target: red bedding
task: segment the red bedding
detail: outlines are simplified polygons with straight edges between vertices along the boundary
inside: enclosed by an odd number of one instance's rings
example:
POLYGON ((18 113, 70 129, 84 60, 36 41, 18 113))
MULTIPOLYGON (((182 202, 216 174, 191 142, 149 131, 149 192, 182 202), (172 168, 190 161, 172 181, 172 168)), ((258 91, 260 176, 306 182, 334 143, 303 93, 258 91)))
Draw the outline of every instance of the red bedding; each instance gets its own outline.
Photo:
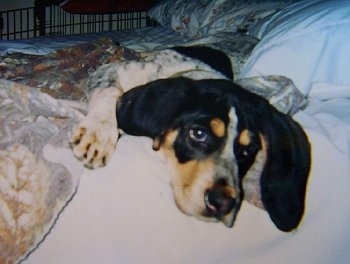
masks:
POLYGON ((128 12, 143 11, 148 10, 158 0, 128 0, 124 1, 120 0, 98 0, 100 1, 92 0, 67 0, 60 6, 63 10, 70 13, 89 14, 98 14, 119 13, 128 12))

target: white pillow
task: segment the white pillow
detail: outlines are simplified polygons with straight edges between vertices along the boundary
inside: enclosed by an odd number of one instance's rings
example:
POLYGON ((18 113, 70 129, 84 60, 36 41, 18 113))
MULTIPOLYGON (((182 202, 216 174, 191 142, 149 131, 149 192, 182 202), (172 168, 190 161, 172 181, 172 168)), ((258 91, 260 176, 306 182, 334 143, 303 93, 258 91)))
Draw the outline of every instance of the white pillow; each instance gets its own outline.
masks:
MULTIPOLYGON (((241 73, 241 78, 262 75, 283 75, 293 80, 293 81, 303 94, 307 95, 312 87, 317 87, 316 83, 329 83, 334 84, 340 87, 350 86, 350 76, 349 72, 350 66, 350 1, 346 0, 338 0, 336 1, 326 0, 311 1, 307 0, 295 3, 285 8, 261 22, 256 24, 250 31, 251 34, 262 39, 260 43, 256 46, 241 73)), ((313 91, 314 95, 318 91, 313 91)))

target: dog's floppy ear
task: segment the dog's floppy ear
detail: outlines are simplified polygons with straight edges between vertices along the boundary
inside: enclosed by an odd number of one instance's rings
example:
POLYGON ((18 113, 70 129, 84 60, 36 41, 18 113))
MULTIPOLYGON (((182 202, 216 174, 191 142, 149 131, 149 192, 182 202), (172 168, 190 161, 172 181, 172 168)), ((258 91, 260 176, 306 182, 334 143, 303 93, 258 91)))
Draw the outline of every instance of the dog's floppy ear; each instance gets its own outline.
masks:
POLYGON ((151 137, 154 140, 153 147, 156 151, 160 147, 164 134, 167 130, 176 116, 197 101, 198 96, 192 80, 185 78, 176 78, 172 79, 162 79, 153 81, 144 85, 138 86, 127 92, 120 98, 117 104, 117 114, 118 126, 126 133, 131 135, 151 137))
POLYGON ((311 157, 310 150, 311 148, 306 135, 301 126, 288 115, 281 113, 268 103, 268 101, 239 87, 235 87, 235 89, 231 89, 231 103, 236 109, 237 114, 241 116, 238 120, 238 126, 242 129, 247 129, 251 128, 260 134, 261 144, 265 151, 265 165, 260 177, 260 182, 261 198, 265 209, 276 226, 280 230, 288 232, 296 228, 299 224, 304 213, 307 182, 310 168, 311 157))
POLYGON ((264 137, 266 141, 267 149, 267 159, 265 167, 260 179, 262 200, 265 208, 269 214, 271 219, 280 230, 288 232, 296 228, 300 222, 304 212, 307 180, 310 168, 310 145, 306 135, 298 123, 292 120, 290 116, 282 114, 276 111, 272 111, 267 117, 269 119, 264 122, 264 137))

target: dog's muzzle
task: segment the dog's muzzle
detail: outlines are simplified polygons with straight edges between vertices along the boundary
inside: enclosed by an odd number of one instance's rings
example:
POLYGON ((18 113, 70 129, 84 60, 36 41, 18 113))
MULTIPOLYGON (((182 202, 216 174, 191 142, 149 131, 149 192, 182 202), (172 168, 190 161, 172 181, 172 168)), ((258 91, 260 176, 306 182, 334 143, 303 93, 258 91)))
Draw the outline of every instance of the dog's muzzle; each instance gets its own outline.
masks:
POLYGON ((228 227, 232 227, 235 219, 237 210, 236 209, 240 201, 239 200, 236 190, 230 186, 223 180, 219 180, 214 186, 206 191, 204 195, 204 199, 206 207, 206 214, 211 217, 214 217, 225 224, 228 227))

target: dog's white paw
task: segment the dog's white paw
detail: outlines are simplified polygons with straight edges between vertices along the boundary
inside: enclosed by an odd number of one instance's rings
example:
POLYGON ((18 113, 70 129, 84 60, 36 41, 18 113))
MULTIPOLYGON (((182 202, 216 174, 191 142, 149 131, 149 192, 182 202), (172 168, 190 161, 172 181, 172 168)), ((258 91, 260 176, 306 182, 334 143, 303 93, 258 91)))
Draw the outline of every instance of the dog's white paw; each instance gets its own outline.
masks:
POLYGON ((88 115, 85 119, 80 122, 73 132, 70 143, 73 153, 79 160, 81 160, 85 167, 92 169, 105 166, 110 158, 114 153, 118 137, 117 123, 115 118, 107 118, 103 119, 88 115))

